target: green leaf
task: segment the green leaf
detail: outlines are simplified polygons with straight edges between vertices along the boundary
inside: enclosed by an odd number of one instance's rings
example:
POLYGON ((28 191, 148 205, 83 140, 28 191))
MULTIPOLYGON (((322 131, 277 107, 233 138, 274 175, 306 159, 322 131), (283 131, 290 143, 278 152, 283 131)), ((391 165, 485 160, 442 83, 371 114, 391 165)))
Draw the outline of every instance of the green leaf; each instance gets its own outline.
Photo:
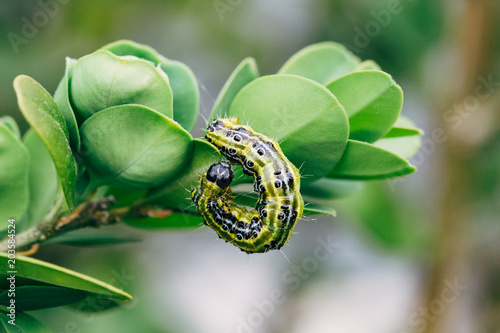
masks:
POLYGON ((372 60, 366 60, 359 64, 355 69, 355 71, 360 71, 377 70, 381 70, 380 66, 374 61, 372 60))
POLYGON ((346 180, 337 180, 324 178, 307 185, 301 186, 301 195, 315 198, 328 199, 337 199, 346 197, 354 194, 359 192, 363 187, 362 183, 346 180))
POLYGON ((155 67, 151 62, 131 56, 119 57, 105 50, 99 50, 78 60, 74 66, 70 86, 70 97, 76 111, 86 119, 100 111, 114 106, 128 104, 139 104, 150 108, 168 117, 173 119, 173 102, 172 91, 169 85, 168 78, 161 68, 155 67))
POLYGON ((323 85, 330 83, 337 78, 355 70, 360 62, 359 58, 346 49, 343 45, 332 42, 323 42, 308 46, 298 52, 289 59, 278 72, 278 74, 293 74, 305 77, 313 80, 323 85))
POLYGON ((256 62, 253 58, 246 58, 239 64, 230 76, 220 92, 216 100, 209 120, 224 117, 228 112, 231 104, 237 94, 241 89, 254 80, 259 77, 259 74, 256 62))
POLYGON ((385 137, 378 141, 373 144, 375 146, 384 149, 402 157, 402 158, 409 159, 415 155, 419 150, 422 143, 422 139, 420 135, 410 135, 406 136, 401 136, 386 138, 385 137))
POLYGON ((54 95, 54 99, 60 110, 66 122, 67 127, 69 132, 70 144, 76 151, 80 151, 80 144, 81 146, 80 137, 77 121, 72 107, 69 98, 69 83, 71 79, 72 70, 77 61, 68 57, 66 59, 66 68, 64 76, 60 82, 56 90, 54 95))
POLYGON ((10 319, 7 314, 0 312, 0 321, 7 333, 53 333, 53 331, 48 328, 39 321, 31 316, 25 313, 20 312, 16 314, 15 325, 9 324, 10 319))
MULTIPOLYGON (((79 290, 90 293, 102 296, 100 297, 126 301, 133 299, 129 294, 113 286, 88 276, 53 264, 32 258, 19 255, 16 255, 15 261, 16 275, 16 280, 23 278, 26 285, 35 285, 46 284, 79 290)), ((6 289, 8 273, 7 253, 0 253, 0 288, 6 289)))
POLYGON ((159 185, 174 177, 178 172, 182 171, 185 165, 192 158, 192 138, 186 131, 175 122, 155 111, 139 105, 122 105, 103 110, 90 117, 81 127, 82 143, 82 155, 91 175, 94 185, 113 184, 134 187, 151 187, 159 185))
POLYGON ((150 190, 146 197, 146 201, 149 203, 157 204, 164 208, 185 209, 192 205, 190 193, 199 184, 199 177, 205 173, 211 165, 222 160, 220 153, 215 147, 208 142, 197 139, 193 141, 193 158, 189 166, 182 173, 177 176, 175 181, 168 183, 161 187, 150 190))
MULTIPOLYGON (((87 297, 87 293, 83 291, 79 290, 54 286, 33 286, 16 286, 15 293, 15 301, 16 311, 30 311, 60 306, 74 303, 82 300, 87 297)), ((0 293, 0 305, 8 307, 10 304, 9 290, 6 290, 0 293)))
POLYGON ((141 242, 141 238, 109 235, 100 235, 74 234, 69 235, 64 235, 52 238, 44 242, 44 244, 52 243, 63 244, 73 246, 84 247, 103 246, 119 244, 134 242, 141 242))
POLYGON ((408 128, 397 127, 395 126, 382 138, 384 139, 391 138, 395 138, 411 136, 420 135, 422 134, 422 131, 418 129, 408 128))
POLYGON ((69 143, 69 136, 65 121, 61 113, 53 99, 47 91, 37 82, 33 79, 24 75, 20 75, 14 81, 14 88, 16 92, 19 106, 21 111, 28 122, 41 139, 51 156, 61 183, 68 207, 72 210, 74 205, 77 168, 76 162, 73 156, 69 143))
POLYGON ((8 220, 13 218, 20 221, 28 206, 29 201, 28 170, 29 156, 26 147, 16 138, 14 133, 8 128, 4 124, 0 124, 0 222, 0 231, 7 229, 9 224, 8 220))
POLYGON ((350 139, 369 142, 374 142, 385 135, 391 128, 399 116, 403 102, 403 93, 401 89, 392 79, 388 74, 380 71, 363 71, 361 72, 355 72, 344 76, 332 82, 326 86, 337 98, 344 107, 349 117, 350 131, 350 139))
POLYGON ((163 71, 167 74, 173 94, 173 119, 188 131, 192 129, 196 122, 198 114, 199 102, 199 93, 197 81, 190 68, 181 62, 167 59, 161 55, 151 47, 128 40, 120 40, 106 45, 101 48, 109 51, 118 56, 123 56, 132 55, 152 62, 156 65, 160 65, 163 71))
POLYGON ((349 129, 347 117, 343 108, 332 94, 324 87, 314 81, 293 75, 272 75, 256 79, 242 89, 235 98, 228 113, 229 117, 238 117, 241 124, 250 124, 254 130, 277 140, 288 159, 299 168, 304 182, 311 182, 327 175, 339 161, 346 146, 349 129))
POLYGON ((147 60, 156 64, 158 64, 165 60, 157 51, 149 46, 132 41, 128 40, 120 40, 107 44, 99 49, 107 50, 118 56, 122 56, 131 55, 135 56, 139 58, 147 60))
POLYGON ((411 120, 403 116, 400 116, 391 130, 381 139, 374 143, 375 146, 392 152, 406 159, 409 159, 417 153, 421 147, 423 131, 417 128, 411 120))
POLYGON ((163 218, 126 219, 122 222, 134 228, 151 230, 172 228, 175 229, 188 228, 192 228, 199 227, 203 225, 203 221, 202 217, 195 212, 188 211, 187 213, 184 213, 172 211, 170 216, 163 218))
POLYGON ((416 171, 416 168, 412 166, 404 159, 399 156, 380 148, 374 146, 370 144, 353 140, 349 140, 343 156, 337 167, 327 176, 331 178, 356 179, 358 180, 379 179, 385 179, 407 175, 416 171))
POLYGON ((13 117, 7 116, 2 116, 4 117, 0 117, 0 125, 4 125, 6 127, 14 134, 15 138, 19 140, 21 138, 21 134, 18 126, 16 122, 13 117))
POLYGON ((23 141, 29 153, 29 201, 30 203, 27 212, 27 223, 23 224, 23 228, 27 228, 36 224, 42 220, 50 210, 56 199, 59 187, 57 173, 52 159, 48 151, 42 141, 31 128, 23 137, 23 141))
POLYGON ((304 216, 319 215, 324 215, 336 217, 336 210, 332 208, 325 206, 324 205, 310 202, 306 202, 307 207, 304 207, 304 216))
POLYGON ((423 131, 417 127, 410 119, 402 115, 401 114, 396 121, 393 127, 383 138, 392 138, 409 136, 416 135, 423 135, 423 131))
POLYGON ((196 78, 188 66, 178 61, 166 60, 161 63, 161 67, 168 76, 170 80, 170 84, 173 94, 173 119, 188 131, 191 131, 197 121, 200 99, 198 86, 196 78))

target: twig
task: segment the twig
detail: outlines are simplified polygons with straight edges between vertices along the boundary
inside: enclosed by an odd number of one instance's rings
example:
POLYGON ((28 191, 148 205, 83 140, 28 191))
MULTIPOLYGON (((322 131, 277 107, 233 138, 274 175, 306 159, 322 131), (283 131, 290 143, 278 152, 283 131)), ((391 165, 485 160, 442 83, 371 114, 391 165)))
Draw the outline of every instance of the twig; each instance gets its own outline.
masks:
MULTIPOLYGON (((128 207, 109 209, 115 202, 115 198, 111 196, 106 198, 98 199, 94 201, 85 201, 74 210, 66 215, 59 216, 56 212, 59 208, 55 208, 39 224, 17 235, 16 236, 16 247, 19 249, 30 249, 35 245, 43 242, 49 239, 71 231, 88 227, 92 227, 97 228, 118 223, 126 218, 143 218, 148 217, 165 218, 171 215, 174 210, 168 209, 160 209, 150 206, 143 206, 133 205, 128 207)), ((7 252, 7 240, 3 240, 0 244, 0 252, 7 252)))

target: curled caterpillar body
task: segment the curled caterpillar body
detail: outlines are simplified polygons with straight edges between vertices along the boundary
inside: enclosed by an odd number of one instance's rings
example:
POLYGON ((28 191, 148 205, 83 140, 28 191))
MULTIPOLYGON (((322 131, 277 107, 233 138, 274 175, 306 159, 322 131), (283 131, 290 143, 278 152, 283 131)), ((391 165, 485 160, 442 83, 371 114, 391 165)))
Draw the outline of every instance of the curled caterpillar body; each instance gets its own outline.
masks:
POLYGON ((209 125, 206 135, 206 139, 217 147, 229 161, 241 164, 246 175, 254 176, 254 190, 259 193, 259 198, 255 209, 249 209, 236 205, 233 199, 231 190, 229 186, 234 176, 231 166, 228 162, 223 162, 212 165, 207 172, 201 177, 199 186, 192 193, 192 198, 203 216, 204 222, 216 231, 220 237, 249 253, 260 252, 266 252, 273 249, 279 249, 288 241, 292 234, 294 226, 303 214, 304 203, 300 191, 300 175, 298 169, 286 158, 277 142, 261 134, 257 133, 250 127, 237 124, 237 119, 217 119, 209 125))

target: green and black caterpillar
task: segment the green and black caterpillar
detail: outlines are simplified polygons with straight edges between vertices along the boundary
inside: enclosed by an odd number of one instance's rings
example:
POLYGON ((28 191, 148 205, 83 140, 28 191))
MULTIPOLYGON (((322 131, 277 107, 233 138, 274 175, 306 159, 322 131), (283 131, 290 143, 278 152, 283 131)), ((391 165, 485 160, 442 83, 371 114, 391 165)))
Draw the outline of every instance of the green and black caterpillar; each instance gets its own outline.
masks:
POLYGON ((234 174, 230 164, 225 161, 213 164, 200 179, 199 186, 192 191, 192 199, 201 213, 205 223, 217 232, 221 238, 231 243, 248 253, 266 252, 275 249, 280 249, 291 237, 295 225, 303 214, 304 202, 300 193, 300 175, 298 170, 285 156, 278 143, 266 136, 255 132, 251 127, 237 124, 238 118, 218 119, 209 124, 205 138, 220 150, 223 155, 231 162, 241 164, 245 174, 255 177, 254 190, 260 194, 255 209, 248 209, 235 204, 229 184, 233 181, 234 174))

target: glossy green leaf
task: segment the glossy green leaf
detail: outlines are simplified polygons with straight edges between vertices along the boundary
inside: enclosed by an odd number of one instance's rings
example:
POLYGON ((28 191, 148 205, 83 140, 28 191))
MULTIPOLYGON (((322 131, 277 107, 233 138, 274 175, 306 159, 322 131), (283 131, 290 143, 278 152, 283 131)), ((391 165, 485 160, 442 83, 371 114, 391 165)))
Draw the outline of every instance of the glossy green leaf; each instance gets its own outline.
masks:
POLYGON ((109 235, 97 235, 79 234, 71 233, 73 234, 59 236, 48 240, 44 244, 52 243, 55 244, 63 244, 72 246, 85 247, 107 246, 112 245, 135 242, 140 242, 142 239, 135 237, 129 237, 109 235))
POLYGON ((417 153, 421 147, 423 131, 417 128, 411 120, 404 116, 400 116, 391 130, 381 139, 374 143, 374 145, 381 148, 392 152, 406 159, 409 159, 417 153))
POLYGON ((323 85, 327 84, 339 77, 354 71, 360 62, 359 58, 353 54, 342 45, 334 42, 321 42, 323 43, 314 44, 306 47, 295 54, 287 61, 279 71, 278 74, 293 74, 305 77, 313 80, 323 85))
POLYGON ((31 316, 25 313, 21 312, 16 313, 15 325, 11 325, 9 322, 11 319, 7 314, 0 312, 0 321, 7 333, 53 333, 53 331, 48 328, 39 321, 31 316))
POLYGON ((422 139, 420 135, 410 135, 408 136, 401 136, 388 138, 384 138, 374 143, 373 145, 391 152, 405 159, 409 159, 413 156, 418 152, 420 148, 422 143, 422 139))
POLYGON ((139 105, 123 105, 110 108, 99 112, 90 118, 81 126, 82 144, 82 155, 91 175, 94 185, 112 184, 136 187, 151 187, 159 185, 176 176, 192 158, 192 138, 186 131, 175 122, 155 111, 139 105))
MULTIPOLYGON (((129 294, 113 286, 88 276, 53 264, 32 258, 19 255, 16 255, 15 261, 16 275, 16 279, 20 278, 25 279, 25 285, 34 285, 45 284, 74 289, 102 296, 103 298, 107 298, 125 301, 133 299, 129 294)), ((0 253, 0 288, 5 288, 7 282, 6 278, 9 270, 8 266, 6 253, 0 253)))
POLYGON ((77 61, 77 60, 66 57, 66 67, 65 74, 58 86, 56 90, 54 95, 54 99, 60 110, 66 122, 69 134, 70 142, 71 146, 78 152, 81 144, 77 121, 72 107, 69 98, 69 83, 71 79, 72 70, 77 61))
POLYGON ((131 55, 135 56, 139 58, 147 60, 156 64, 158 64, 165 60, 156 50, 149 46, 142 44, 129 40, 119 40, 108 44, 100 48, 100 49, 109 51, 118 56, 122 56, 131 55))
POLYGON ((153 189, 147 195, 145 200, 149 203, 153 203, 165 208, 184 209, 192 205, 190 197, 192 191, 199 183, 199 177, 205 173, 211 165, 222 160, 220 153, 215 147, 206 141, 198 140, 193 140, 193 158, 189 166, 182 173, 177 176, 175 180, 160 187, 153 189))
POLYGON ((229 111, 229 116, 238 117, 241 124, 250 124, 254 130, 277 140, 285 154, 292 163, 299 168, 304 182, 311 182, 327 175, 339 161, 346 146, 349 129, 347 117, 343 108, 332 94, 324 87, 314 81, 293 75, 272 75, 256 79, 241 90, 235 98, 229 111))
POLYGON ((26 147, 16 138, 14 133, 8 128, 4 124, 0 124, 0 222, 0 231, 7 229, 10 219, 20 220, 24 214, 28 206, 29 200, 28 173, 29 156, 26 147))
MULTIPOLYGON (((15 299, 16 311, 29 311, 66 305, 81 301, 87 297, 87 293, 83 291, 79 290, 55 286, 40 286, 33 285, 29 286, 16 286, 15 293, 15 299)), ((11 297, 8 296, 10 290, 6 290, 0 293, 0 305, 9 306, 9 304, 11 297)))
POLYGON ((305 202, 306 206, 304 208, 304 216, 319 215, 324 215, 336 217, 336 210, 330 207, 324 205, 311 202, 305 202))
POLYGON ((57 173, 52 159, 48 151, 43 143, 38 136, 33 130, 29 130, 23 137, 23 141, 29 153, 29 206, 27 212, 27 222, 23 224, 23 228, 27 228, 36 224, 42 220, 50 210, 56 199, 59 187, 57 173))
POLYGON ((254 80, 259 77, 259 74, 256 62, 253 58, 246 58, 237 66, 224 85, 216 100, 209 120, 211 120, 225 116, 228 112, 231 104, 237 94, 241 89, 254 80))
POLYGON ((170 80, 170 84, 173 94, 173 119, 188 131, 191 131, 195 124, 198 117, 198 112, 200 101, 199 91, 196 78, 189 67, 179 61, 165 60, 160 65, 163 70, 168 76, 170 80))
POLYGON ((388 74, 380 71, 364 71, 360 72, 355 72, 344 76, 330 83, 326 86, 337 98, 344 107, 349 117, 350 131, 349 138, 354 140, 370 142, 374 142, 385 135, 391 128, 399 116, 403 102, 403 93, 401 89, 392 79, 388 74))
POLYGON ((70 83, 70 96, 76 112, 80 113, 85 119, 100 111, 114 106, 128 104, 139 104, 150 108, 170 118, 173 118, 173 98, 167 75, 159 68, 154 66, 151 62, 132 56, 119 57, 105 50, 99 50, 78 60, 74 66, 70 83))
POLYGON ((352 181, 346 180, 337 180, 324 178, 310 184, 306 184, 301 187, 301 192, 303 196, 315 198, 328 199, 338 199, 346 197, 354 194, 359 192, 364 186, 359 182, 352 181))
POLYGON ((167 74, 173 94, 173 119, 179 123, 184 128, 189 131, 193 128, 197 120, 199 104, 199 91, 196 78, 189 67, 181 62, 168 59, 162 56, 155 50, 151 47, 128 40, 120 40, 104 46, 100 49, 105 49, 118 56, 123 56, 132 55, 152 62, 156 65, 160 65, 163 71, 167 74))
POLYGON ((20 109, 27 121, 38 135, 51 155, 53 161, 69 208, 73 209, 75 198, 75 192, 77 168, 69 143, 69 136, 65 121, 59 109, 50 94, 37 82, 33 79, 27 76, 21 75, 14 80, 14 85, 20 109))
POLYGON ((418 129, 409 128, 397 127, 396 126, 392 128, 391 129, 382 139, 395 138, 411 136, 421 135, 422 131, 418 129))
POLYGON ((380 66, 374 61, 372 60, 368 60, 361 62, 355 69, 355 71, 360 71, 377 70, 381 70, 380 66))
POLYGON ((12 117, 8 116, 2 116, 4 117, 0 117, 0 125, 4 125, 6 127, 13 133, 17 140, 21 138, 21 134, 18 126, 16 122, 12 117))
MULTIPOLYGON (((108 186, 106 187, 102 187, 97 191, 102 191, 102 198, 112 196, 115 198, 115 203, 112 207, 127 207, 133 204, 137 201, 145 196, 149 189, 144 188, 138 189, 128 189, 125 191, 120 187, 108 186)), ((97 196, 100 193, 96 193, 97 196)))
POLYGON ((396 121, 393 127, 383 138, 390 138, 403 137, 415 135, 423 135, 423 131, 417 127, 410 119, 402 115, 401 114, 396 121))
POLYGON ((385 179, 407 175, 416 171, 416 168, 410 165, 406 160, 401 157, 383 149, 374 146, 370 144, 353 140, 349 140, 343 156, 337 167, 327 176, 331 178, 356 179, 358 180, 379 179, 385 179))
POLYGON ((122 222, 132 227, 140 229, 165 229, 170 228, 175 229, 190 228, 194 228, 199 227, 203 225, 203 221, 202 217, 195 212, 188 211, 186 213, 176 212, 172 211, 170 216, 163 218, 154 218, 132 219, 126 219, 122 222))

